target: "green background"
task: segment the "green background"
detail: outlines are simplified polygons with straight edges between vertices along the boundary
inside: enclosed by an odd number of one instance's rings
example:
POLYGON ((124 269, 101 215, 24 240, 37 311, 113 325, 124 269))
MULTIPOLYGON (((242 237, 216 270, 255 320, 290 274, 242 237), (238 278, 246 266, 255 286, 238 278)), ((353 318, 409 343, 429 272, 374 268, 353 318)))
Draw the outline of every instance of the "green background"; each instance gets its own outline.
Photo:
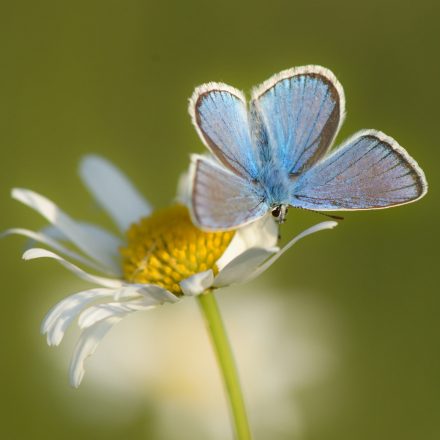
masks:
MULTIPOLYGON (((344 324, 337 369, 324 382, 295 397, 302 410, 307 426, 305 433, 285 437, 312 440, 440 439, 440 383, 438 257, 438 218, 440 65, 439 56, 439 7, 436 1, 291 1, 156 2, 130 1, 17 1, 1 5, 0 25, 0 201, 1 205, 0 230, 15 226, 40 228, 44 221, 8 197, 12 186, 29 187, 51 198, 74 216, 100 222, 104 217, 94 206, 75 174, 79 157, 90 152, 101 153, 123 169, 155 206, 165 206, 174 196, 177 177, 187 166, 190 153, 204 151, 187 115, 187 100, 196 85, 209 81, 222 81, 247 91, 280 69, 307 64, 320 64, 332 69, 345 88, 348 115, 337 142, 361 128, 377 128, 396 138, 424 168, 431 190, 419 203, 390 210, 347 214, 338 229, 307 240, 283 257, 259 282, 284 290, 289 297, 304 289, 314 292, 315 300, 331 304, 344 324), (318 417, 311 402, 324 401, 332 417, 318 417)), ((86 383, 76 392, 67 385, 67 371, 56 372, 51 365, 53 354, 37 331, 47 308, 73 290, 59 287, 73 277, 49 262, 21 263, 22 240, 11 238, 1 241, 2 295, 0 437, 7 439, 121 439, 162 438, 158 429, 146 433, 144 425, 154 421, 154 408, 139 408, 139 415, 126 424, 97 424, 77 417, 62 401, 70 400, 83 407, 91 404, 86 383)), ((318 214, 291 212, 283 233, 286 238, 323 218, 318 214)))

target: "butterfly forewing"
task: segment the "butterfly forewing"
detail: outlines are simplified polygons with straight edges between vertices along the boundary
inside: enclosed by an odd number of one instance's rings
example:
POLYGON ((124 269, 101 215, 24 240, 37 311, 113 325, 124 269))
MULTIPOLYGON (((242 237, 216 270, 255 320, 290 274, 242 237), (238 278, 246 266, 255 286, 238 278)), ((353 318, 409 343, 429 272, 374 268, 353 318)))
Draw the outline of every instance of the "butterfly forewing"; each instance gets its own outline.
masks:
POLYGON ((245 99, 240 91, 224 84, 216 83, 208 83, 196 89, 190 101, 190 106, 189 110, 194 124, 200 136, 211 151, 225 166, 235 173, 243 177, 255 179, 258 174, 253 145, 252 145, 245 99))
POLYGON ((424 174, 417 164, 396 141, 382 133, 375 130, 365 130, 355 135, 340 148, 324 160, 306 172, 297 179, 292 181, 292 195, 291 205, 298 207, 316 210, 345 210, 378 209, 408 203, 422 197, 426 192, 427 186, 424 174))
POLYGON ((192 196, 191 198, 193 221, 204 230, 228 230, 248 223, 262 216, 267 212, 268 208, 259 192, 259 188, 255 184, 247 181, 218 165, 213 160, 198 156, 193 158, 192 196))
POLYGON ((263 156, 268 156, 264 148, 268 148, 278 164, 287 172, 296 175, 309 168, 321 158, 329 148, 342 122, 344 114, 345 101, 342 87, 333 74, 328 70, 319 66, 305 66, 299 68, 286 70, 272 77, 254 90, 252 96, 252 103, 259 115, 261 123, 254 124, 261 133, 263 124, 267 132, 266 137, 269 145, 260 144, 259 148, 263 156))

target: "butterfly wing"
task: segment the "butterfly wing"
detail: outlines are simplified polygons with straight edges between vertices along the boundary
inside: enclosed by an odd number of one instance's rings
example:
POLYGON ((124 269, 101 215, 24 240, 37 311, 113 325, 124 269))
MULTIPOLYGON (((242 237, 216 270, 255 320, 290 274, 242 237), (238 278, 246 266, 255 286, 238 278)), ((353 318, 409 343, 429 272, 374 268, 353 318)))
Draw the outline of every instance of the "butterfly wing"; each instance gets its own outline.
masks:
POLYGON ((268 208, 260 194, 260 187, 236 175, 209 159, 199 156, 193 156, 192 167, 192 185, 191 212, 194 223, 204 230, 229 230, 247 224, 261 217, 267 212, 268 208))
POLYGON ((315 210, 348 210, 379 209, 409 203, 422 197, 427 192, 427 183, 423 172, 417 164, 395 140, 376 130, 365 130, 356 134, 341 147, 325 159, 300 176, 293 184, 292 206, 315 210))
POLYGON ((277 164, 291 174, 298 174, 309 168, 321 158, 329 148, 343 120, 345 112, 345 99, 342 87, 331 71, 319 66, 304 66, 287 70, 275 75, 253 90, 252 95, 251 108, 255 114, 252 119, 257 138, 261 139, 258 146, 259 152, 262 160, 267 162, 268 157, 275 157, 277 164))
POLYGON ((258 172, 255 153, 251 139, 245 98, 240 91, 225 84, 217 83, 209 83, 196 88, 190 100, 189 110, 192 120, 201 139, 219 161, 236 174, 247 179, 256 179, 258 172))

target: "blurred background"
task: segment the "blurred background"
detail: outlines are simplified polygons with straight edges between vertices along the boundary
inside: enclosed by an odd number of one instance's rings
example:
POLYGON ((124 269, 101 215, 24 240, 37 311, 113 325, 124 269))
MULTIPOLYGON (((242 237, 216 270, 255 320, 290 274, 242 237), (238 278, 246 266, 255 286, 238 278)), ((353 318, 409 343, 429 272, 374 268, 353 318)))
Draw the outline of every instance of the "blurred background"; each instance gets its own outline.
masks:
MULTIPOLYGON (((0 146, 2 154, 0 173, 1 230, 14 226, 36 229, 44 225, 44 220, 8 197, 11 186, 29 187, 51 198, 76 218, 111 225, 79 182, 76 172, 80 156, 92 152, 103 155, 123 169, 156 207, 165 206, 173 199, 178 176, 188 166, 189 153, 204 151, 187 114, 187 100, 198 83, 221 80, 246 91, 283 68, 318 63, 332 69, 345 88, 348 114, 337 143, 361 128, 377 128, 396 138, 424 168, 431 190, 419 203, 390 210, 346 214, 338 229, 309 237, 284 256, 266 275, 244 287, 222 290, 218 296, 237 356, 256 439, 335 440, 440 439, 440 371, 438 262, 439 171, 438 104, 440 100, 439 3, 433 0, 405 1, 234 1, 210 2, 86 1, 43 1, 4 2, 0 16, 0 146)), ((128 318, 112 330, 89 362, 85 380, 78 391, 69 387, 67 367, 76 334, 73 330, 60 348, 49 349, 38 328, 49 306, 85 285, 50 260, 24 264, 20 259, 24 239, 10 238, 1 241, 2 297, 0 437, 6 439, 230 439, 230 430, 219 376, 195 302, 191 300, 128 318)), ((282 236, 289 237, 324 218, 314 213, 291 212, 282 236)))

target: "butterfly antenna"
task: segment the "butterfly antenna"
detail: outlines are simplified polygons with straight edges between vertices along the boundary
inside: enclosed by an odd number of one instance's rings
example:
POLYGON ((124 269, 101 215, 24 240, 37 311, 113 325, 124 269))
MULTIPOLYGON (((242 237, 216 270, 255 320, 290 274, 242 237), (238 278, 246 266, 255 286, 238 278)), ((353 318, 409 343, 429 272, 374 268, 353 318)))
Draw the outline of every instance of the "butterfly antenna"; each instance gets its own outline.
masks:
POLYGON ((344 220, 344 217, 335 215, 329 214, 323 212, 310 209, 306 208, 296 207, 294 208, 300 209, 319 214, 325 216, 334 220, 344 220))
POLYGON ((310 211, 327 217, 336 220, 344 220, 344 217, 335 215, 328 214, 323 212, 312 210, 310 210, 310 211))

